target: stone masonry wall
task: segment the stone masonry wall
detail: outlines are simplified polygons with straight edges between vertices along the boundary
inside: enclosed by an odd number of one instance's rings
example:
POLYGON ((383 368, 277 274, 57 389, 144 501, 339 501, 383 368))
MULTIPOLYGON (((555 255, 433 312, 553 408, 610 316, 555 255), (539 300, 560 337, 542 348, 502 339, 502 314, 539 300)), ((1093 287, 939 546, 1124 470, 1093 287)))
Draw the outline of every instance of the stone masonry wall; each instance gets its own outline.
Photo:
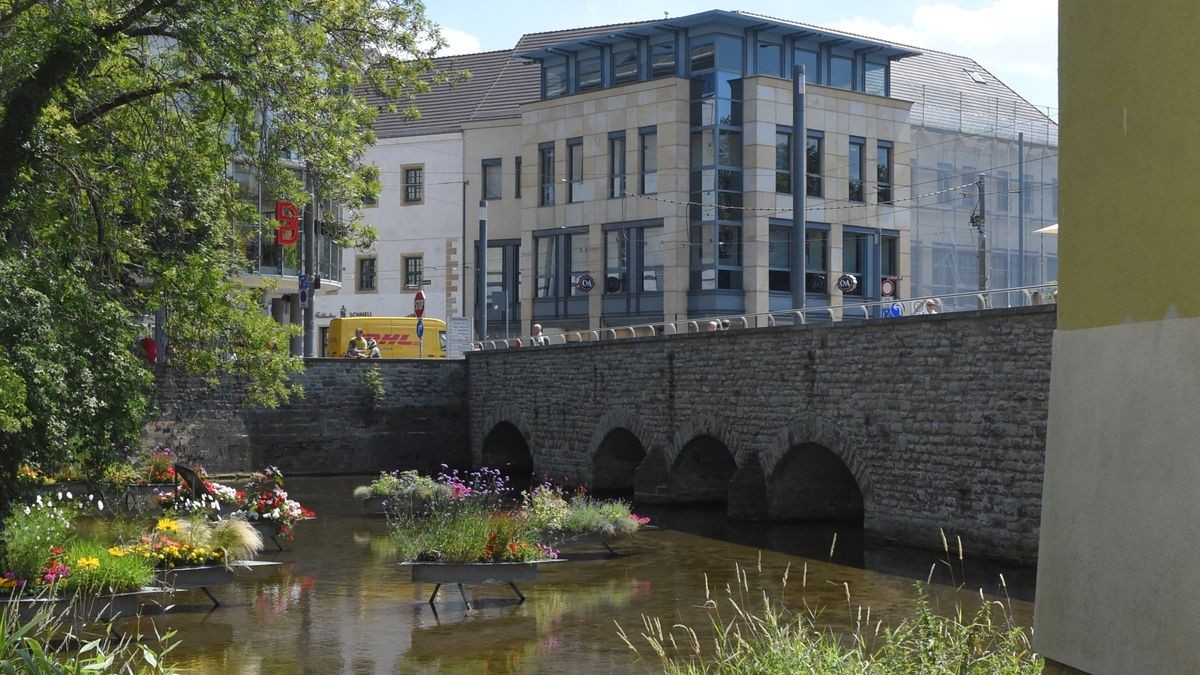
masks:
POLYGON ((648 453, 636 479, 639 498, 668 498, 667 485, 681 447, 701 434, 724 442, 737 464, 729 497, 730 514, 749 516, 765 513, 765 492, 791 448, 814 442, 834 452, 850 470, 863 494, 864 528, 875 536, 908 544, 941 548, 940 528, 974 554, 1027 561, 1037 558, 1054 306, 791 328, 741 330, 469 354, 468 363, 471 451, 478 464, 485 437, 497 424, 508 421, 521 431, 532 453, 535 471, 585 481, 593 474, 592 457, 609 430, 622 427, 636 435, 648 453))
POLYGON ((160 369, 155 403, 157 414, 144 426, 146 443, 162 442, 188 461, 199 461, 211 472, 250 471, 273 463, 286 474, 371 472, 401 468, 435 471, 442 462, 456 467, 471 464, 467 441, 466 384, 465 362, 451 361, 310 359, 299 378, 306 396, 276 410, 245 408, 245 386, 233 379, 225 379, 214 389, 199 378, 187 377, 167 369, 160 369), (369 368, 378 367, 386 394, 378 405, 371 404, 363 375, 369 368))

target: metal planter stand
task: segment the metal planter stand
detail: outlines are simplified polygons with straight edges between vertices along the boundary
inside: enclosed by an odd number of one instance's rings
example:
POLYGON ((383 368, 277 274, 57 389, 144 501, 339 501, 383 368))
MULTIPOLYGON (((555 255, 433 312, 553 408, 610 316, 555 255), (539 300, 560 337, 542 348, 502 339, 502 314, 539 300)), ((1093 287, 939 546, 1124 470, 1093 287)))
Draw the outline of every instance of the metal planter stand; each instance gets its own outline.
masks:
POLYGON ((538 565, 562 560, 543 560, 539 561, 499 563, 449 563, 427 562, 403 562, 399 565, 411 568, 411 578, 413 582, 435 583, 435 587, 428 601, 433 606, 442 585, 453 584, 457 586, 468 610, 473 609, 464 589, 465 584, 503 583, 508 585, 518 597, 518 604, 525 602, 526 598, 515 583, 519 581, 535 581, 538 573, 538 565))

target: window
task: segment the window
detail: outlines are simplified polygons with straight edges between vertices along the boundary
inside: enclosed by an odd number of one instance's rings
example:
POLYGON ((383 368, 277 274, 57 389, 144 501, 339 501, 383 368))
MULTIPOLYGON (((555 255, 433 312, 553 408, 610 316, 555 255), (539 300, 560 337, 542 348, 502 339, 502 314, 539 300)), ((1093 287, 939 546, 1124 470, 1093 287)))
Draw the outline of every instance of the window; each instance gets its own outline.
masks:
MULTIPOLYGON (((520 251, 519 240, 489 240, 487 251, 486 295, 484 299, 488 321, 493 326, 489 329, 494 336, 504 331, 507 335, 512 323, 520 317, 519 286, 520 275, 519 270, 520 251)), ((478 252, 478 241, 473 241, 473 249, 478 252)))
POLYGON ((965 208, 971 208, 975 206, 978 200, 977 195, 977 190, 975 186, 978 176, 973 167, 964 167, 964 172, 961 177, 961 205, 965 208))
POLYGON ((649 44, 650 58, 651 78, 655 78, 667 76, 674 76, 676 72, 676 47, 674 35, 668 35, 649 44))
POLYGON ((514 158, 515 183, 514 196, 517 200, 521 198, 522 166, 522 156, 518 156, 514 158))
POLYGON ((939 162, 937 166, 937 189, 938 193, 937 203, 942 204, 947 204, 953 201, 953 196, 952 192, 953 184, 953 165, 939 162))
POLYGON ((823 294, 828 294, 829 256, 829 234, 827 229, 815 229, 811 227, 806 227, 805 255, 806 261, 805 265, 806 269, 805 285, 806 293, 823 294))
POLYGON ((849 201, 864 202, 864 192, 863 185, 865 140, 861 138, 851 137, 849 145, 849 193, 848 197, 849 201))
POLYGON ((499 159, 484 159, 482 162, 482 172, 483 184, 482 191, 484 200, 500 200, 502 197, 502 180, 501 175, 502 161, 499 159))
POLYGON ((716 46, 711 35, 692 40, 690 58, 690 68, 693 73, 698 71, 714 69, 716 64, 716 46))
POLYGON ((822 157, 823 153, 823 133, 819 131, 808 130, 807 134, 806 157, 806 184, 807 195, 813 197, 823 197, 822 157))
POLYGON ((817 51, 797 48, 794 53, 794 64, 804 66, 806 83, 821 83, 819 67, 819 56, 817 51))
POLYGON ((770 224, 769 231, 768 259, 769 265, 768 280, 769 290, 777 292, 790 292, 792 275, 791 248, 791 237, 792 227, 785 225, 770 224))
POLYGON ((543 84, 544 98, 553 98, 567 93, 567 67, 565 58, 559 57, 545 61, 543 67, 543 84))
MULTIPOLYGON (((880 240, 880 283, 885 279, 898 279, 899 275, 898 270, 898 253, 899 245, 897 236, 884 234, 880 240)), ((898 285, 896 291, 893 297, 898 296, 898 285)))
POLYGON ((787 132, 781 132, 777 131, 775 139, 775 188, 777 193, 790 193, 792 189, 791 164, 791 134, 787 132))
POLYGON ((883 63, 879 63, 868 60, 865 64, 864 83, 864 89, 865 93, 879 96, 887 96, 887 72, 888 66, 883 63))
POLYGON ((782 45, 768 42, 758 42, 757 47, 757 52, 756 71, 758 75, 782 76, 782 68, 781 63, 782 45))
MULTIPOLYGON (((380 172, 378 166, 364 167, 361 173, 364 180, 373 183, 378 183, 380 180, 380 172)), ((362 208, 369 208, 377 207, 379 203, 377 199, 373 196, 364 192, 361 196, 362 208)))
POLYGON ((833 87, 845 89, 854 89, 853 66, 853 59, 839 56, 830 56, 830 76, 829 85, 833 87))
POLYGON ((639 80, 639 68, 638 51, 635 44, 625 44, 614 47, 612 53, 612 67, 614 83, 618 85, 639 80))
POLYGON ((890 204, 893 200, 893 167, 892 163, 893 153, 893 145, 886 141, 878 141, 876 166, 877 170, 877 204, 890 204))
POLYGON ((407 256, 403 258, 405 274, 405 288, 411 290, 420 288, 423 283, 423 256, 407 256))
POLYGON ((535 292, 536 297, 541 298, 558 296, 560 283, 558 246, 559 238, 554 235, 534 238, 536 263, 535 276, 536 287, 535 292))
POLYGON ((996 209, 997 213, 1008 213, 1010 201, 1010 179, 1008 171, 999 171, 996 180, 996 209))
POLYGON ((404 184, 403 187, 403 205, 421 204, 423 200, 424 174, 423 166, 403 167, 404 184))
POLYGON ((581 53, 577 60, 577 78, 578 88, 580 92, 598 89, 603 85, 602 74, 602 61, 599 51, 594 49, 581 53))
POLYGON ((605 276, 604 291, 605 295, 626 294, 644 294, 661 293, 665 256, 662 225, 617 226, 605 232, 605 276))
POLYGON ((608 198, 614 198, 623 197, 626 191, 626 141, 624 132, 613 132, 609 137, 609 189, 608 198))
POLYGON ((1023 205, 1023 212, 1027 215, 1033 214, 1035 210, 1034 207, 1034 201, 1035 195, 1033 191, 1033 175, 1025 173, 1022 177, 1019 197, 1023 205))
POLYGON ((640 145, 641 177, 640 194, 655 194, 657 190, 657 128, 651 127, 640 130, 640 145))
POLYGON ((358 260, 357 282, 356 287, 358 291, 373 291, 377 290, 376 257, 360 257, 358 260))
POLYGON ((582 200, 583 176, 583 141, 581 137, 567 140, 568 186, 568 194, 567 199, 569 203, 582 200))
POLYGON ((539 184, 540 188, 539 201, 539 206, 549 206, 554 204, 555 198, 554 143, 550 142, 539 145, 539 184))
POLYGON ((867 274, 868 270, 871 235, 863 233, 843 232, 843 258, 842 273, 855 276, 858 282, 854 290, 842 294, 847 296, 862 297, 871 295, 867 290, 867 274))

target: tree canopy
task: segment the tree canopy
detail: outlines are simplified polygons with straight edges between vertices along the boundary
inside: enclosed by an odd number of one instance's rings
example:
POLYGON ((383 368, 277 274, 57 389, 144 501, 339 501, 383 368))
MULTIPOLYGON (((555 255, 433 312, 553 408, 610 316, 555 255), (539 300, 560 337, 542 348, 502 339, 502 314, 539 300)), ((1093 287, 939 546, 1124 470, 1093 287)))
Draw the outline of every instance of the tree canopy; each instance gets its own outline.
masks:
MULTIPOLYGON (((416 0, 0 0, 0 240, 0 448, 0 476, 11 477, 20 461, 101 465, 127 445, 136 444, 152 392, 153 373, 134 350, 153 312, 166 307, 172 362, 194 373, 215 376, 227 371, 248 379, 254 404, 274 405, 297 394, 287 377, 301 366, 286 350, 291 328, 274 323, 264 312, 262 294, 240 282, 246 239, 261 227, 258 209, 229 175, 234 160, 250 167, 270 199, 309 202, 291 158, 304 158, 323 200, 353 206, 378 189, 377 180, 359 165, 377 111, 354 93, 357 87, 372 86, 400 108, 440 78, 431 58, 443 41, 416 0)), ((370 241, 371 231, 357 224, 353 216, 322 226, 345 243, 370 241)), ((12 485, 0 485, 0 502, 12 485)))

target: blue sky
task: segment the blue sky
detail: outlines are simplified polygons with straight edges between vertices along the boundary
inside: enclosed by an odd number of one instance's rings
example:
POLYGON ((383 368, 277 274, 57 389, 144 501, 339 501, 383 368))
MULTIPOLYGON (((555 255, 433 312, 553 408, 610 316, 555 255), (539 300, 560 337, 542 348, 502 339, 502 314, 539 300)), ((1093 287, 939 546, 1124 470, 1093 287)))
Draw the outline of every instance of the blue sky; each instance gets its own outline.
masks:
POLYGON ((522 33, 661 18, 664 12, 677 16, 713 9, 742 10, 839 29, 916 46, 970 56, 1035 105, 1057 109, 1057 0, 861 0, 851 3, 750 0, 736 5, 680 0, 578 0, 574 2, 530 0, 519 2, 449 0, 427 0, 427 15, 441 26, 450 46, 446 53, 464 53, 511 48, 522 33))

